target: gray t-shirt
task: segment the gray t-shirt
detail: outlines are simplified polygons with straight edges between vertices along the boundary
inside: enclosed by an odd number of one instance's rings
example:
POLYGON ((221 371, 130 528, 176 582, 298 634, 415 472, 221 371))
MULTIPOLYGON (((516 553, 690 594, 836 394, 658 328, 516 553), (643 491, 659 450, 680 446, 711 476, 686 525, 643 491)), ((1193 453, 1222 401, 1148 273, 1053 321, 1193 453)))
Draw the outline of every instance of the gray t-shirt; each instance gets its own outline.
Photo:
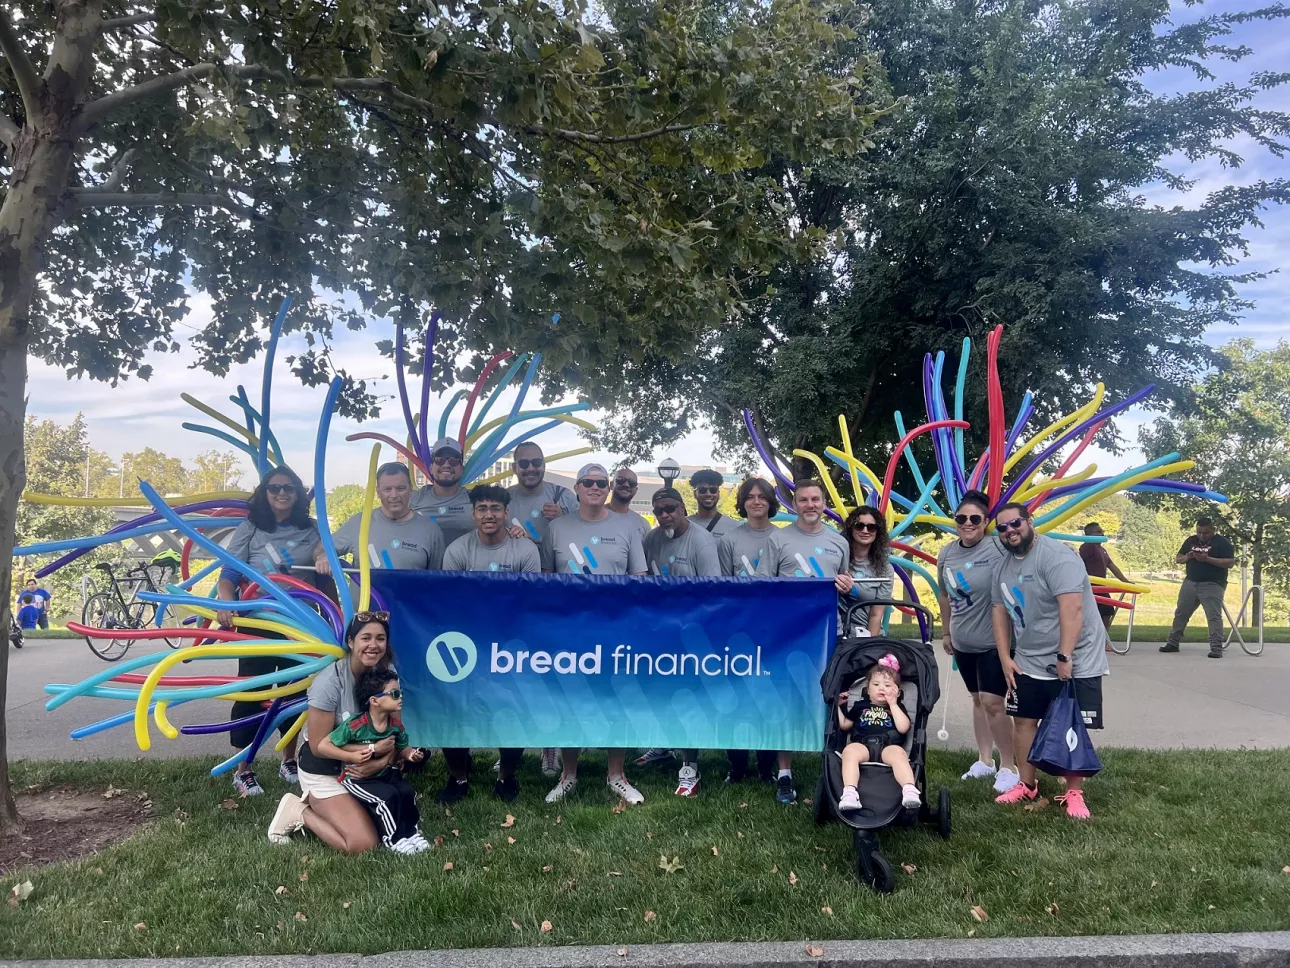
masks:
POLYGON ((779 556, 778 573, 780 577, 835 577, 849 567, 850 559, 848 541, 825 525, 819 533, 807 533, 795 522, 781 529, 779 535, 779 556), (818 567, 812 566, 812 558, 818 567))
POLYGON ((1013 624, 1016 645, 1015 660, 1023 673, 1034 678, 1056 678, 1047 668, 1054 664, 1060 641, 1060 624, 1057 596, 1070 593, 1081 594, 1083 603, 1083 618, 1073 659, 1073 675, 1080 679, 1108 674, 1109 668, 1105 655, 1106 634, 1100 619, 1088 576, 1078 555, 1066 545, 1047 536, 1037 535, 1033 547, 1024 558, 1019 559, 1006 550, 997 572, 992 594, 993 604, 1005 607, 1013 624))
MULTIPOLYGON (((307 692, 307 707, 335 714, 335 725, 340 725, 358 713, 355 691, 356 682, 351 667, 348 653, 316 675, 307 692)), ((300 734, 300 768, 310 773, 335 776, 339 774, 343 765, 340 761, 323 758, 314 755, 308 744, 308 727, 307 721, 300 734)))
POLYGON ((449 546, 443 557, 443 570, 448 571, 534 572, 542 571, 538 547, 529 539, 511 537, 507 534, 501 544, 494 546, 486 545, 480 538, 477 530, 459 538, 449 546))
POLYGON ((776 577, 779 573, 779 528, 772 524, 763 530, 754 529, 749 522, 744 522, 726 533, 718 542, 718 555, 723 575, 738 577, 776 577))
POLYGON ((578 501, 575 493, 569 489, 549 482, 543 482, 536 495, 524 492, 518 484, 507 488, 511 498, 507 510, 509 523, 518 523, 526 532, 531 540, 540 545, 544 540, 549 529, 549 522, 542 510, 546 503, 558 504, 566 514, 576 514, 578 510, 578 501))
POLYGON ((642 543, 650 574, 678 577, 687 576, 721 576, 716 540, 700 527, 691 524, 683 534, 669 538, 663 528, 655 528, 645 537, 642 543))
MULTIPOLYGON (((874 566, 867 558, 861 559, 852 559, 847 569, 855 581, 852 591, 847 600, 850 603, 893 599, 894 571, 889 560, 883 562, 881 566, 874 566)), ((872 609, 865 612, 857 612, 856 615, 871 614, 872 609)))
POLYGON ((949 600, 951 613, 947 620, 954 649, 966 653, 984 653, 996 649, 992 620, 992 605, 998 567, 1007 554, 996 536, 988 536, 968 549, 957 538, 941 549, 937 559, 937 582, 949 600))
POLYGON ((441 529, 445 545, 449 545, 458 538, 475 529, 472 513, 472 505, 467 490, 461 487, 450 497, 442 498, 434 494, 432 485, 424 485, 416 491, 411 502, 412 508, 430 517, 441 529))
POLYGON ((642 515, 630 509, 621 514, 612 510, 612 508, 608 511, 612 515, 630 521, 642 539, 651 529, 649 524, 642 515))
POLYGON ((709 531, 708 525, 713 521, 701 519, 696 515, 689 515, 689 520, 698 527, 708 532, 714 539, 719 540, 736 529, 741 522, 724 514, 719 514, 715 523, 709 531))
MULTIPOLYGON (((445 546, 442 530, 434 521, 419 512, 415 512, 407 521, 399 522, 389 519, 379 507, 372 512, 368 542, 375 550, 377 556, 371 566, 381 568, 386 567, 380 556, 382 551, 388 553, 393 568, 412 570, 436 570, 440 568, 445 546)), ((337 555, 353 554, 357 562, 362 514, 355 514, 333 534, 337 555)))
POLYGON ((640 534, 635 524, 628 516, 609 512, 603 520, 590 522, 575 514, 566 515, 551 522, 542 559, 556 573, 584 573, 617 575, 646 573, 647 567, 640 534))
MULTIPOLYGON (((291 574, 293 565, 312 566, 314 549, 320 540, 316 525, 311 518, 308 528, 298 528, 288 523, 280 524, 274 531, 265 531, 258 528, 249 520, 244 520, 234 531, 226 548, 231 555, 262 572, 291 574)), ((243 572, 225 565, 219 577, 236 583, 244 577, 243 572)), ((309 578, 308 574, 296 573, 296 577, 309 578)))

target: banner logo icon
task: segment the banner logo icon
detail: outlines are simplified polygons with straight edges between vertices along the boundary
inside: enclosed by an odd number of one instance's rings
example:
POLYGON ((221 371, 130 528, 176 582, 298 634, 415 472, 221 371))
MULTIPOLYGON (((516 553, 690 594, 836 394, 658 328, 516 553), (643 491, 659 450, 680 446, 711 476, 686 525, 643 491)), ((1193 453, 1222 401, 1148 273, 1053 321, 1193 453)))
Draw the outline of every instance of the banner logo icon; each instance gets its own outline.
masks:
POLYGON ((430 643, 426 653, 426 666, 431 675, 443 682, 458 682, 467 677, 474 669, 477 661, 477 650, 473 641, 467 636, 459 632, 450 631, 441 633, 430 643))

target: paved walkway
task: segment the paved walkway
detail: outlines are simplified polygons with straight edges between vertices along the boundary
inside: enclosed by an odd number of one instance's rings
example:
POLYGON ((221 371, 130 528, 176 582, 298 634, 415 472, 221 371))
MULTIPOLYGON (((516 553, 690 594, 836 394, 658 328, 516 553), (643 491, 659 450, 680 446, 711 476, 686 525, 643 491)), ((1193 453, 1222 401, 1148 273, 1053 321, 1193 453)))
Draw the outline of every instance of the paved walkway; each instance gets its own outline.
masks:
MULTIPOLYGON (((1232 749, 1290 747, 1290 645, 1269 644, 1261 657, 1249 657, 1233 646, 1223 660, 1208 660, 1202 644, 1184 644, 1181 654, 1161 655, 1156 644, 1135 643, 1127 656, 1110 656, 1112 672, 1104 684, 1107 728, 1095 741, 1100 745, 1154 748, 1215 747, 1232 749)), ((126 711, 124 702, 98 699, 78 699, 51 713, 44 710, 46 682, 74 683, 107 667, 79 640, 31 640, 23 650, 10 652, 7 716, 9 756, 13 758, 85 759, 140 756, 128 725, 75 742, 67 738, 73 728, 126 711)), ((949 748, 973 746, 968 696, 955 672, 947 691, 949 748)), ((154 729, 153 755, 228 754, 229 748, 226 736, 185 736, 169 742, 154 729)), ((169 718, 177 725, 227 720, 229 703, 192 702, 174 709, 169 718)), ((201 663, 203 674, 235 673, 235 663, 215 660, 201 663)), ((940 728, 942 705, 934 716, 931 733, 940 728)), ((941 654, 943 684, 949 661, 941 654)))

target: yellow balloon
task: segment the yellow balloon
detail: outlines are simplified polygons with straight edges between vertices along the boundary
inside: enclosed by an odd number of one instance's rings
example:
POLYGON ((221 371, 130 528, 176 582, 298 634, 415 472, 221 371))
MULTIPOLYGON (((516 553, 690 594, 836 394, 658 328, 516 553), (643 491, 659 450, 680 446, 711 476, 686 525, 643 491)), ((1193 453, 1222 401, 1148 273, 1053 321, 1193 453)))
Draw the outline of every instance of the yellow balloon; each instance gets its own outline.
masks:
MULTIPOLYGON (((365 611, 369 608, 371 599, 371 586, 370 573, 372 565, 368 548, 372 513, 376 490, 376 474, 379 463, 380 443, 375 443, 372 448, 369 464, 369 471, 359 532, 358 558, 360 575, 360 585, 358 611, 365 611)), ((339 581, 348 581, 344 574, 337 576, 339 581)))

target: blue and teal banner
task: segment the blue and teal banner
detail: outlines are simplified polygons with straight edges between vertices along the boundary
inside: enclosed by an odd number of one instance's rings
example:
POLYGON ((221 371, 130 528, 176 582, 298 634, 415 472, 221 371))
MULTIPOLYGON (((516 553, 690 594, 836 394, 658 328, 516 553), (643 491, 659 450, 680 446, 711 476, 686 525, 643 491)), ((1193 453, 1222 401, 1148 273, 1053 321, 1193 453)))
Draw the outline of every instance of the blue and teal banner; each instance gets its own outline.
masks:
POLYGON ((819 750, 824 712, 819 682, 835 639, 837 598, 832 580, 636 577, 372 570, 372 582, 390 604, 392 645, 405 694, 403 718, 414 745, 459 747, 639 747, 819 750))

